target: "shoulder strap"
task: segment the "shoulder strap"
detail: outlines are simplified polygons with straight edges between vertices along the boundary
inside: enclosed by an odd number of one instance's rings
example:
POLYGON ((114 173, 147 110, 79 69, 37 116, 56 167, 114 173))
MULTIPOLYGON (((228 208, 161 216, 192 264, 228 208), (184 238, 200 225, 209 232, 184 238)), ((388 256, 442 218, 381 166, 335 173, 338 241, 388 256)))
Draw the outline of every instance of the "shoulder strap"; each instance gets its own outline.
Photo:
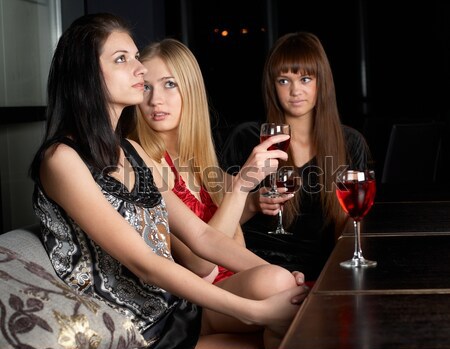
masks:
POLYGON ((125 155, 130 162, 133 166, 142 167, 147 167, 147 166, 144 161, 136 150, 130 142, 130 141, 126 139, 122 139, 121 142, 122 149, 124 150, 125 155))

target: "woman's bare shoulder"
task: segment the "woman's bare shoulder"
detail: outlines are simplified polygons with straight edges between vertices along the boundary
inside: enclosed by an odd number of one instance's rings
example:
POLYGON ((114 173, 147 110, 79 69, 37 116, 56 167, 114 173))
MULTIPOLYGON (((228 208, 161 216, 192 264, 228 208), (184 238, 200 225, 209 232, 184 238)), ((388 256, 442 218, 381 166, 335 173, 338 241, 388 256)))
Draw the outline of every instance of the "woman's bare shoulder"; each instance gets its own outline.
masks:
POLYGON ((43 159, 43 164, 56 164, 81 158, 75 149, 68 145, 63 143, 57 143, 52 145, 45 151, 43 159))

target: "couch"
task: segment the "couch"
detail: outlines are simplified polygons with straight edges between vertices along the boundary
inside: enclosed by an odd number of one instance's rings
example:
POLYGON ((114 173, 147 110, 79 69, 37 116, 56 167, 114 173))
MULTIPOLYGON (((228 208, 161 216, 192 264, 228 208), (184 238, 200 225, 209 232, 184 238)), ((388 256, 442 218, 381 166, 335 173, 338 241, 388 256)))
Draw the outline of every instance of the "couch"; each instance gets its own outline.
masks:
POLYGON ((119 349, 144 348, 146 343, 129 319, 120 314, 105 304, 93 298, 77 294, 57 277, 46 252, 38 236, 39 225, 32 225, 20 229, 16 229, 0 235, 0 349, 14 348, 41 349, 47 348, 76 349, 119 349))

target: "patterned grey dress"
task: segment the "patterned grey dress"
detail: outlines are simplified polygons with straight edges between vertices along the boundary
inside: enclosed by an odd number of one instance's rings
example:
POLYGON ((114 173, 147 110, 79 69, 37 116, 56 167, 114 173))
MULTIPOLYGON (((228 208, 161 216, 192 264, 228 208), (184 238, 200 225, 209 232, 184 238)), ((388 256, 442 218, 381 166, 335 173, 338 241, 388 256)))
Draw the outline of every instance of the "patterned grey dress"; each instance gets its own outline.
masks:
MULTIPOLYGON (((59 277, 75 290, 92 296, 106 303, 131 319, 149 342, 149 348, 193 348, 197 342, 200 325, 201 308, 171 294, 157 286, 144 283, 122 264, 111 256, 92 240, 86 234, 66 213, 63 209, 46 196, 38 182, 33 197, 34 209, 42 223, 42 239, 51 261, 59 277)), ((155 253, 168 259, 173 260, 170 250, 170 233, 164 200, 154 183, 152 174, 134 148, 127 140, 123 140, 122 147, 128 160, 132 166, 135 174, 135 185, 130 192, 123 184, 107 174, 91 168, 90 170, 104 196, 115 209, 123 216, 155 253)), ((76 144, 65 138, 62 142, 77 150, 76 144)))

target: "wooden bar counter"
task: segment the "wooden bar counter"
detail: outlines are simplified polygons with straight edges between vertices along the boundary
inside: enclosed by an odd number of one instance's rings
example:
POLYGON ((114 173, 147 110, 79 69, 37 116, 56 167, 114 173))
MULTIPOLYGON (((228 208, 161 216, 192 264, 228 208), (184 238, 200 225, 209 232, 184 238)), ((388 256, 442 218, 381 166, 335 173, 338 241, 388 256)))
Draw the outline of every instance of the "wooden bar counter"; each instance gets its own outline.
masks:
MULTIPOLYGON (((354 248, 354 239, 352 235, 343 235, 338 241, 319 278, 299 310, 279 349, 346 349, 433 348, 437 349, 450 348, 450 203, 436 204, 437 210, 430 210, 430 215, 445 215, 434 223, 432 219, 428 220, 421 210, 415 211, 421 204, 413 203, 409 221, 403 217, 404 227, 396 231, 388 226, 396 213, 379 215, 380 211, 373 210, 378 220, 384 218, 385 233, 381 228, 383 223, 366 222, 370 232, 362 234, 362 248, 364 257, 379 262, 375 268, 346 269, 341 267, 338 263, 352 257, 354 248), (417 219, 421 222, 421 231, 415 230, 417 219)), ((408 210, 408 204, 404 204, 402 210, 408 210)))
POLYGON ((342 268, 339 263, 352 257, 354 248, 354 238, 349 236, 341 237, 338 242, 314 287, 314 293, 337 293, 348 292, 352 293, 395 292, 421 292, 441 290, 450 290, 450 233, 428 233, 394 234, 377 234, 371 235, 363 234, 361 241, 364 258, 377 261, 377 266, 373 268, 364 268, 350 269, 342 268))
POLYGON ((414 349, 433 349, 450 348, 450 294, 352 294, 330 295, 313 293, 309 295, 285 337, 280 349, 370 349, 374 348, 385 349, 399 349, 403 348, 414 349))

